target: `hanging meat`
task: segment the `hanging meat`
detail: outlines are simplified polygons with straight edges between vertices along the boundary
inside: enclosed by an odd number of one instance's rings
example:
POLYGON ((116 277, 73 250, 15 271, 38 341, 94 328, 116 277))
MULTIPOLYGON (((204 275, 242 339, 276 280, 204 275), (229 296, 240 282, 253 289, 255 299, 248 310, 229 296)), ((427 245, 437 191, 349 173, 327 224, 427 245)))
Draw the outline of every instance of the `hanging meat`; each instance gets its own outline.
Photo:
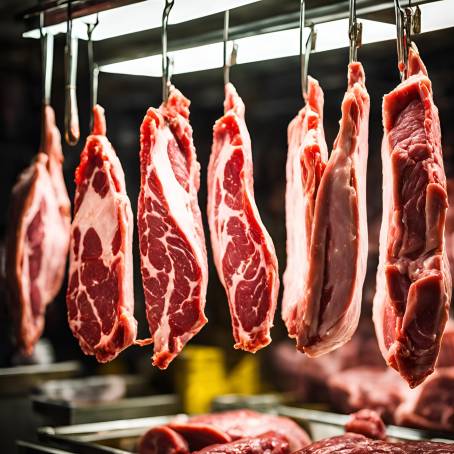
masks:
POLYGON ((440 343, 447 319, 451 293, 451 281, 444 240, 444 230, 447 207, 446 179, 444 173, 438 111, 433 101, 431 84, 425 67, 416 50, 410 49, 408 59, 408 71, 409 77, 384 97, 383 108, 384 137, 382 145, 383 187, 383 217, 380 235, 380 259, 377 277, 377 290, 374 301, 374 320, 376 333, 381 351, 387 363, 398 371, 411 387, 415 387, 433 372, 440 348, 440 343))
POLYGON ((349 341, 357 327, 361 308, 362 289, 366 271, 368 243, 366 205, 366 174, 368 151, 369 96, 365 88, 365 77, 361 63, 354 62, 349 65, 348 76, 348 89, 344 97, 339 132, 328 160, 322 124, 323 94, 315 79, 310 79, 306 105, 289 126, 289 150, 287 164, 286 218, 288 263, 284 278, 283 317, 291 337, 296 337, 298 349, 313 357, 328 353, 349 341))
POLYGON ((250 137, 244 119, 245 107, 232 84, 228 83, 225 88, 224 116, 217 121, 214 127, 212 151, 208 169, 208 217, 214 261, 221 281, 226 291, 231 315, 235 348, 255 352, 269 344, 271 340, 270 333, 276 307, 279 283, 277 259, 272 241, 262 222, 254 199, 252 154, 250 137))
POLYGON ((61 287, 64 276, 68 250, 70 222, 70 203, 64 181, 62 167, 63 161, 60 134, 55 124, 54 110, 47 105, 44 109, 44 142, 39 153, 32 164, 22 172, 12 191, 7 236, 7 262, 6 266, 9 300, 11 311, 15 320, 15 333, 17 345, 23 353, 30 355, 44 328, 46 306, 54 299, 61 287))
POLYGON ((137 323, 133 316, 134 304, 132 250, 133 218, 129 199, 126 193, 124 174, 119 160, 106 136, 106 127, 103 108, 97 105, 94 109, 94 122, 92 134, 88 137, 75 175, 76 189, 74 208, 74 217, 71 228, 69 279, 67 295, 68 318, 70 327, 85 354, 94 355, 99 362, 106 362, 112 360, 123 350, 136 340, 137 323))
POLYGON ((282 305, 282 317, 286 325, 290 337, 296 337, 297 331, 297 310, 304 298, 305 292, 305 277, 307 276, 316 199, 322 175, 328 159, 328 154, 323 127, 323 92, 318 82, 309 76, 306 104, 290 124, 288 130, 288 151, 286 169, 286 218, 287 240, 286 244, 287 256, 287 265, 283 277, 284 287, 282 305))
POLYGON ((149 108, 141 127, 141 149, 140 154, 141 186, 138 204, 138 223, 141 259, 141 268, 148 323, 152 340, 139 341, 143 345, 150 341, 154 342, 153 364, 164 370, 185 345, 207 322, 204 312, 208 275, 207 255, 200 211, 197 198, 200 170, 192 137, 192 129, 189 122, 189 101, 179 91, 172 87, 167 101, 159 109, 149 108))

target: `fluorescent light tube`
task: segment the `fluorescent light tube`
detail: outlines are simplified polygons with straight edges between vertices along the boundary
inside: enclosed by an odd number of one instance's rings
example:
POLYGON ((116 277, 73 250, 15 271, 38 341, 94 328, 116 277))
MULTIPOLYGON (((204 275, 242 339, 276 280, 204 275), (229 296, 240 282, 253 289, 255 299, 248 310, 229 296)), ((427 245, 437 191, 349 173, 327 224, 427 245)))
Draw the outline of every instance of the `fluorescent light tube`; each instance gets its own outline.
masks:
MULTIPOLYGON (((288 30, 247 37, 235 41, 238 45, 237 64, 294 56, 299 54, 299 29, 288 30)), ((174 74, 184 73, 223 67, 223 43, 216 43, 172 52, 168 54, 174 58, 174 74)), ((316 25, 317 39, 315 53, 348 46, 348 18, 316 25)), ((161 55, 147 57, 101 66, 100 70, 104 72, 161 77, 161 55)), ((363 24, 363 44, 395 38, 395 25, 367 20, 360 20, 363 24)), ((309 28, 304 29, 304 39, 308 38, 309 28)), ((232 46, 231 40, 228 44, 230 53, 232 46)))
MULTIPOLYGON (((148 0, 145 1, 105 11, 99 13, 99 23, 93 33, 92 39, 95 41, 160 27, 163 9, 165 4, 165 0, 148 0)), ((175 24, 210 15, 259 1, 259 0, 176 0, 169 16, 169 24, 175 24)), ((94 23, 97 15, 94 14, 73 20, 73 32, 80 39, 87 39, 86 23, 94 23)), ((53 26, 45 27, 45 31, 53 34, 66 33, 66 22, 53 26)), ((23 33, 23 37, 36 39, 40 37, 39 29, 23 33)))

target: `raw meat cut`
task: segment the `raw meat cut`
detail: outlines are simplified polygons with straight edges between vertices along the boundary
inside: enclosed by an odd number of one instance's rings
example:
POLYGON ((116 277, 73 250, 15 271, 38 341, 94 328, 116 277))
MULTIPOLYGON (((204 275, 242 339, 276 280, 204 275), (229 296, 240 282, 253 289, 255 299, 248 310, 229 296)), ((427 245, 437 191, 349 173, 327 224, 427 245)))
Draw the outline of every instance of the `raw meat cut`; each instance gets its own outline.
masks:
MULTIPOLYGON (((312 216, 308 267, 304 275, 293 277, 305 280, 301 300, 296 303, 296 325, 297 348, 312 357, 327 353, 346 343, 353 335, 358 324, 361 307, 362 289, 366 271, 368 243, 366 205, 366 175, 368 146, 369 97, 365 87, 365 79, 363 67, 359 62, 349 64, 348 75, 348 89, 342 102, 342 116, 339 133, 334 143, 333 150, 321 177, 316 196, 314 212, 312 216)), ((303 182, 305 174, 311 174, 303 171, 303 182)))
MULTIPOLYGON (((182 446, 179 436, 183 441, 189 452, 202 449, 208 446, 229 443, 243 439, 259 437, 267 432, 271 432, 287 441, 291 453, 310 443, 309 437, 301 427, 289 418, 259 413, 248 410, 236 410, 196 416, 187 418, 179 417, 165 426, 165 431, 151 429, 144 435, 141 445, 146 446, 160 446, 162 438, 165 445, 175 445, 182 446)), ((150 450, 149 453, 156 452, 150 450)))
POLYGON ((366 366, 359 366, 341 371, 331 376, 328 380, 330 403, 335 410, 342 413, 350 413, 364 408, 374 410, 388 423, 394 423, 394 415, 397 408, 405 399, 407 389, 399 376, 394 370, 376 367, 366 366))
POLYGON ((454 431, 454 367, 441 368, 437 367, 434 373, 422 384, 418 388, 408 391, 406 400, 398 408, 395 415, 396 423, 400 425, 436 430, 454 431))
POLYGON ((389 365, 397 370, 411 387, 415 387, 433 372, 439 352, 441 339, 447 319, 451 293, 451 281, 444 241, 444 229, 447 206, 446 180, 444 173, 438 112, 432 97, 432 87, 425 67, 415 49, 410 49, 408 58, 409 78, 384 97, 383 108, 384 137, 382 147, 383 183, 383 215, 380 236, 380 258, 377 276, 377 289, 373 306, 373 315, 376 333, 382 354, 389 365))
POLYGON ((450 177, 447 181, 447 190, 449 205, 446 218, 445 232, 446 248, 450 266, 451 274, 452 279, 454 279, 454 179, 450 177))
POLYGON ((349 454, 445 454, 454 454, 454 445, 444 443, 421 441, 390 442, 379 440, 372 440, 360 434, 348 433, 344 435, 320 440, 293 454, 332 454, 336 453, 349 454))
POLYGON ((287 263, 283 278, 284 287, 282 303, 282 317, 286 325, 290 337, 296 337, 297 307, 304 300, 305 290, 305 280, 307 276, 316 198, 324 168, 328 159, 328 153, 323 128, 323 92, 318 82, 309 76, 308 83, 308 92, 305 106, 291 122, 288 128, 288 151, 286 169, 286 196, 285 200, 287 239, 286 243, 287 263))
POLYGON ((112 360, 123 350, 136 341, 137 323, 133 316, 134 306, 132 250, 133 219, 129 199, 126 193, 124 174, 119 160, 106 136, 106 127, 103 109, 97 105, 94 109, 94 124, 92 133, 88 138, 75 174, 76 190, 74 208, 74 217, 71 228, 69 279, 67 295, 68 318, 70 327, 85 354, 94 355, 99 362, 106 362, 112 360))
POLYGON ((436 368, 449 367, 454 367, 454 319, 449 319, 446 325, 444 333, 441 344, 441 348, 437 362, 436 368))
POLYGON ((168 100, 159 109, 149 108, 141 127, 141 149, 140 153, 141 185, 138 203, 138 224, 141 260, 141 270, 151 339, 138 342, 143 345, 154 341, 153 364, 164 370, 185 345, 207 322, 204 312, 208 275, 207 255, 200 210, 197 199, 200 170, 192 137, 192 129, 189 122, 189 100, 172 86, 168 100))
POLYGON ((11 197, 7 237, 7 256, 6 263, 9 305, 14 318, 16 343, 23 353, 30 355, 44 328, 46 306, 54 299, 61 287, 64 276, 69 242, 70 216, 70 203, 63 177, 62 165, 63 161, 60 134, 55 124, 54 110, 49 106, 44 107, 44 142, 34 162, 23 171, 13 189, 11 197))
POLYGON ((290 453, 288 442, 280 435, 273 432, 269 432, 262 435, 240 439, 226 444, 220 444, 207 447, 197 452, 197 454, 212 454, 216 453, 229 454, 286 454, 290 453))
POLYGON ((214 261, 220 279, 226 291, 231 316, 235 348, 255 352, 271 343, 270 330, 272 326, 277 302, 279 282, 278 265, 273 243, 261 220, 254 198, 252 153, 250 137, 244 119, 245 107, 232 84, 228 83, 225 87, 224 115, 214 124, 212 149, 208 169, 208 201, 207 210, 214 261))
POLYGON ((367 409, 363 409, 349 416, 350 418, 345 425, 346 432, 351 432, 364 435, 368 438, 386 440, 386 428, 383 421, 375 411, 367 409))
POLYGON ((158 427, 155 427, 150 429, 141 437, 138 450, 139 454, 189 454, 190 452, 187 442, 177 433, 171 429, 165 426, 158 427))

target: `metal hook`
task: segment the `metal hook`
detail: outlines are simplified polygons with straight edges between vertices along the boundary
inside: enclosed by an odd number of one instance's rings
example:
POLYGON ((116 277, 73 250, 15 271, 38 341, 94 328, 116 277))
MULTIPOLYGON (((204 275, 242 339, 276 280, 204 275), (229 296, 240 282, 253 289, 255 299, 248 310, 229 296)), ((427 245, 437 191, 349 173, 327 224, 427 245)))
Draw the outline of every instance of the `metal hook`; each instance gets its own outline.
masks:
POLYGON ((395 8, 397 39, 398 69, 399 67, 400 76, 402 81, 407 78, 408 56, 408 52, 412 42, 412 35, 415 34, 420 33, 421 27, 421 9, 417 6, 414 12, 411 6, 411 1, 405 9, 401 8, 399 0, 394 1, 395 8))
POLYGON ((162 42, 162 94, 163 102, 166 102, 168 99, 170 86, 171 76, 171 72, 173 65, 173 60, 167 56, 167 34, 168 18, 171 10, 174 4, 174 0, 166 0, 165 6, 163 11, 162 20, 161 36, 162 42))
POLYGON ((357 21, 356 12, 356 0, 350 0, 349 7, 349 39, 350 43, 349 50, 349 64, 357 60, 357 52, 358 48, 362 46, 362 23, 357 21))
POLYGON ((78 46, 78 39, 72 35, 72 23, 71 0, 68 0, 67 21, 67 33, 65 51, 65 65, 66 69, 65 80, 65 138, 67 143, 72 146, 77 144, 80 136, 79 125, 76 90, 77 64, 78 46))
POLYGON ((226 10, 224 14, 224 22, 223 45, 223 64, 224 82, 224 86, 230 82, 230 67, 236 64, 236 61, 238 49, 238 44, 234 42, 233 43, 232 51, 229 60, 227 54, 228 41, 229 25, 229 10, 226 10))
POLYGON ((90 130, 94 129, 93 128, 93 108, 97 103, 98 82, 99 70, 98 66, 94 60, 94 56, 92 36, 93 32, 99 23, 99 17, 97 13, 96 17, 96 21, 93 23, 87 23, 87 36, 88 40, 87 43, 88 59, 90 82, 90 107, 91 105, 90 114, 90 130))
POLYGON ((54 36, 48 32, 44 34, 44 12, 40 12, 40 28, 41 46, 42 68, 42 105, 43 109, 42 116, 41 139, 42 149, 45 150, 46 146, 45 122, 44 113, 45 107, 50 104, 53 67, 54 36))
POLYGON ((308 87, 308 69, 310 54, 315 48, 317 35, 314 26, 314 24, 310 24, 310 30, 309 35, 305 44, 303 38, 304 33, 305 15, 305 0, 300 0, 300 23, 299 21, 300 32, 299 39, 300 37, 300 59, 301 81, 301 87, 303 99, 306 99, 307 95, 308 87))

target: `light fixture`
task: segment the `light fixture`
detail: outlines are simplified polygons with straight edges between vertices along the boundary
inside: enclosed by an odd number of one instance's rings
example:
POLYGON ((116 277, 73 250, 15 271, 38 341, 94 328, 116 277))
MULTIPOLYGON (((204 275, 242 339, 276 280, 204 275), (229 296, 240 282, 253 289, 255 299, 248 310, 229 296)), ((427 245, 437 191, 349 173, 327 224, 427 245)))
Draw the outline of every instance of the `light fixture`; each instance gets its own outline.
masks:
MULTIPOLYGON (((164 0, 148 0, 129 5, 99 12, 99 24, 93 33, 92 39, 96 41, 150 29, 161 27, 161 18, 164 5, 164 0)), ((260 0, 217 0, 213 1, 201 0, 176 0, 169 19, 169 24, 175 24, 218 13, 227 10, 259 1, 260 0)), ((87 39, 85 23, 93 23, 97 20, 94 14, 73 20, 73 33, 80 39, 87 39)), ((66 22, 59 24, 45 27, 44 31, 54 34, 66 33, 66 22)), ((40 35, 39 28, 24 33, 22 37, 39 39, 40 35)))
MULTIPOLYGON (((299 55, 299 28, 287 30, 263 34, 239 39, 235 41, 238 45, 237 57, 236 62, 240 64, 299 55)), ((170 52, 173 57, 175 74, 218 68, 222 67, 223 43, 218 43, 170 52)), ((348 18, 316 25, 317 37, 315 52, 319 52, 348 46, 348 18)), ((147 57, 100 66, 100 70, 104 72, 161 77, 161 55, 155 55, 147 57)), ((363 24, 363 44, 395 38, 395 25, 368 20, 361 20, 363 24)), ((306 28, 304 32, 304 38, 306 40, 310 29, 306 28)), ((229 53, 233 45, 230 40, 229 45, 229 53)))

